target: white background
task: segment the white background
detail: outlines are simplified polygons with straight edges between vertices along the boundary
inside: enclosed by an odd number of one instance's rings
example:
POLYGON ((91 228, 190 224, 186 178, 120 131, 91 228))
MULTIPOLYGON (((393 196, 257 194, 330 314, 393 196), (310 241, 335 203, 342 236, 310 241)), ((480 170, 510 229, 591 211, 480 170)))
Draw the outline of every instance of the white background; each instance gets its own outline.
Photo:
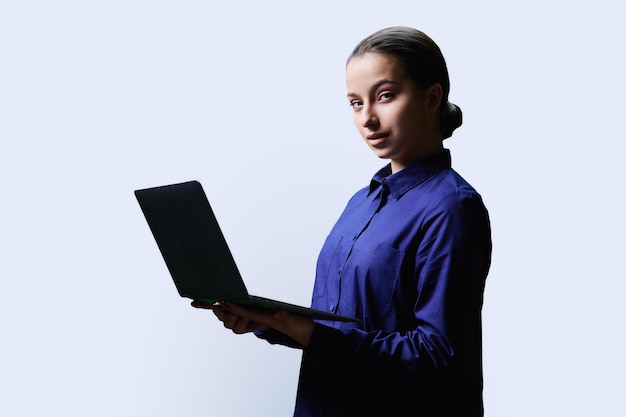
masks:
POLYGON ((464 110, 465 124, 444 144, 451 149, 455 168, 482 193, 492 217, 494 252, 484 303, 484 355, 486 416, 625 416, 624 267, 624 86, 624 18, 617 1, 436 2, 374 1, 259 2, 163 1, 65 1, 3 1, 0 5, 0 334, 0 416, 289 416, 293 408, 300 352, 224 331, 209 312, 196 310, 177 294, 132 192, 139 188, 196 179, 203 183, 251 292, 308 305, 318 249, 348 199, 385 161, 376 160, 357 135, 345 97, 344 63, 355 44, 375 30, 392 25, 408 25, 424 30, 440 45, 447 60, 452 83, 450 99, 464 110))

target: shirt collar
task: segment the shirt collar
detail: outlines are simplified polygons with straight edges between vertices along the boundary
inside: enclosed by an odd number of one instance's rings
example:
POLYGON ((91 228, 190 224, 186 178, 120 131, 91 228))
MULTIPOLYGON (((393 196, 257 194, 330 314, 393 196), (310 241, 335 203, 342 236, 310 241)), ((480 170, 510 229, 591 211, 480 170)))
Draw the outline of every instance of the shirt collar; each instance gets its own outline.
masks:
POLYGON ((398 199, 405 193, 434 174, 446 169, 451 168, 451 155, 449 149, 443 149, 441 152, 421 160, 414 164, 405 168, 394 174, 391 173, 391 166, 388 164, 377 172, 373 177, 370 183, 369 194, 381 186, 387 189, 393 198, 398 199))

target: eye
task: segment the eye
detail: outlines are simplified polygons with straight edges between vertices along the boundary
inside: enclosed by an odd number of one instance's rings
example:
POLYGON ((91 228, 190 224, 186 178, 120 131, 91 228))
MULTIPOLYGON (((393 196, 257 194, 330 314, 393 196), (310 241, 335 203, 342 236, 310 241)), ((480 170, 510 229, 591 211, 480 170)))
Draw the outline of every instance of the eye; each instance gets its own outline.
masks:
POLYGON ((378 96, 379 101, 390 101, 395 96, 392 92, 388 91, 382 91, 378 96))
POLYGON ((350 107, 352 107, 354 111, 357 111, 361 109, 363 105, 363 102, 359 100, 351 100, 349 103, 350 107))

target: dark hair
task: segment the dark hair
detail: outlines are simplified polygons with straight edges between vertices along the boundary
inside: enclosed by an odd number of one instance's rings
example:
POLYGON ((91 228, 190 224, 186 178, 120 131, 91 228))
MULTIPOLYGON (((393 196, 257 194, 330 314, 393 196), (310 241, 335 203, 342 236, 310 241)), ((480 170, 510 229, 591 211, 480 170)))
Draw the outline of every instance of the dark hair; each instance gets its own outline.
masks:
POLYGON ((439 126, 443 139, 449 138, 455 129, 462 125, 462 112, 458 106, 448 101, 450 86, 449 77, 445 60, 438 45, 426 34, 414 28, 398 26, 386 28, 378 31, 363 39, 355 48, 348 59, 370 53, 378 53, 393 57, 402 65, 405 73, 409 76, 419 89, 424 90, 436 83, 440 84, 443 90, 442 99, 439 109, 439 126))

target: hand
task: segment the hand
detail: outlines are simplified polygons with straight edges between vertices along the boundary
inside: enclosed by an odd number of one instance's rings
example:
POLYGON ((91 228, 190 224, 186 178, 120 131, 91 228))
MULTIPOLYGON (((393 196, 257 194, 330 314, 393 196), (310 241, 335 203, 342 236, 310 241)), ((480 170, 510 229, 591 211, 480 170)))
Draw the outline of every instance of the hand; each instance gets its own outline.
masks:
POLYGON ((251 320, 250 317, 251 310, 240 307, 241 311, 241 315, 235 313, 230 311, 229 308, 232 305, 221 302, 209 303, 195 300, 190 304, 194 307, 198 308, 211 309, 215 315, 223 324, 227 328, 231 330, 236 334, 242 334, 260 330, 265 330, 268 326, 262 324, 251 320))
POLYGON ((199 308, 204 308, 211 309, 219 320, 222 321, 225 327, 230 329, 237 334, 241 334, 263 329, 272 328, 290 337, 306 347, 308 346, 313 329, 315 325, 311 318, 279 310, 251 309, 239 304, 229 302, 227 303, 222 301, 211 304, 198 301, 193 301, 192 306, 199 308))

